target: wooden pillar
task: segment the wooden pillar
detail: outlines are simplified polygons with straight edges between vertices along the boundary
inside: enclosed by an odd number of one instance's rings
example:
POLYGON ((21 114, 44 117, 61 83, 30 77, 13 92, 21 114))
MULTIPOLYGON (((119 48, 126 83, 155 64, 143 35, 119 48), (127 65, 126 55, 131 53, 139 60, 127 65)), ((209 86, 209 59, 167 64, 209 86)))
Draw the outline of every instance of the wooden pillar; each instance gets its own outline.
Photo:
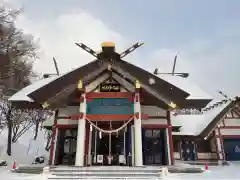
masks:
POLYGON ((216 138, 216 145, 219 161, 221 161, 225 160, 225 157, 223 145, 222 138, 221 134, 220 129, 218 126, 215 130, 216 138))
POLYGON ((135 155, 134 153, 135 161, 135 166, 143 166, 143 161, 142 144, 142 135, 141 114, 140 96, 139 89, 140 89, 140 85, 138 81, 136 81, 136 87, 134 101, 134 115, 135 113, 134 122, 134 143, 135 155))
POLYGON ((54 120, 52 128, 52 137, 50 150, 49 165, 54 165, 55 161, 55 156, 56 152, 55 154, 56 149, 56 145, 57 129, 57 122, 58 112, 60 111, 56 110, 55 113, 54 120))
POLYGON ((168 153, 170 158, 169 159, 169 165, 174 165, 174 149, 173 145, 172 132, 172 128, 170 116, 170 112, 168 109, 167 114, 167 119, 168 125, 167 132, 167 136, 169 144, 168 143, 169 148, 168 146, 169 151, 168 153))
POLYGON ((82 114, 78 121, 78 125, 77 142, 76 154, 75 165, 78 166, 84 166, 85 159, 85 153, 86 149, 85 148, 86 130, 86 97, 85 90, 83 90, 82 83, 81 79, 78 84, 78 89, 82 91, 81 98, 79 113, 82 114))

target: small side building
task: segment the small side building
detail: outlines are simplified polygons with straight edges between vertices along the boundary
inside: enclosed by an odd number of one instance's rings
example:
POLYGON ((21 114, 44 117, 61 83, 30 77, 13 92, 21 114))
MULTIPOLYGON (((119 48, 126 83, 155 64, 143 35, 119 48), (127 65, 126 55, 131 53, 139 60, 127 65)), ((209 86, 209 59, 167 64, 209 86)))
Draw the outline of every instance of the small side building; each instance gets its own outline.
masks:
POLYGON ((240 160, 240 153, 239 149, 240 145, 240 116, 239 99, 238 97, 234 99, 226 99, 218 101, 213 101, 205 108, 200 112, 185 112, 171 113, 172 117, 171 117, 173 125, 177 127, 175 132, 173 132, 174 154, 174 158, 178 160, 187 161, 220 161, 218 162, 227 161, 235 161, 240 160))

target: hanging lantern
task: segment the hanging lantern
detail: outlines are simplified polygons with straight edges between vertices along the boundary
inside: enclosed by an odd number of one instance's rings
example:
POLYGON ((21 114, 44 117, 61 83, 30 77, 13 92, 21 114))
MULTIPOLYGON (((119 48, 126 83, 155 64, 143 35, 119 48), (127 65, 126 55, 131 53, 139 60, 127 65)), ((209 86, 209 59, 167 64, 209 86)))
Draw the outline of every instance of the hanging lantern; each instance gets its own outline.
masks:
POLYGON ((80 90, 84 87, 83 86, 82 80, 79 80, 77 88, 80 90))
POLYGON ((140 82, 137 80, 136 79, 135 87, 138 89, 141 87, 140 82))

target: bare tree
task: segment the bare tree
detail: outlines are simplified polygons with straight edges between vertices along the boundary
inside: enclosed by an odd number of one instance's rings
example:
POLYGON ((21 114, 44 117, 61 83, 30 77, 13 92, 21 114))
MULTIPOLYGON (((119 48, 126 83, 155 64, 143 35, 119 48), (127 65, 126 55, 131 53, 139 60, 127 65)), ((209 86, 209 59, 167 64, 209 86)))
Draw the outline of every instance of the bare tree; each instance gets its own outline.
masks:
POLYGON ((13 110, 11 115, 12 127, 12 143, 18 142, 16 141, 28 130, 34 125, 32 121, 30 120, 29 115, 32 115, 25 112, 23 112, 20 110, 14 109, 14 112, 13 110))
POLYGON ((34 109, 36 110, 26 110, 22 111, 20 110, 14 109, 14 114, 12 117, 13 127, 12 125, 13 133, 12 142, 14 143, 26 132, 32 127, 35 126, 35 131, 33 139, 36 140, 37 138, 38 133, 40 126, 39 128, 39 124, 48 118, 52 115, 52 112, 48 110, 34 109))
MULTIPOLYGON (((19 89, 29 84, 31 76, 33 75, 32 70, 32 62, 37 58, 36 53, 37 47, 35 42, 33 36, 24 33, 19 29, 15 26, 14 22, 21 11, 20 9, 15 10, 0 6, 0 69, 0 85, 5 86, 7 90, 10 89, 19 89)), ((10 102, 4 102, 1 108, 0 113, 4 112, 4 114, 1 118, 1 125, 4 126, 5 122, 8 128, 8 142, 7 151, 8 155, 11 155, 11 143, 18 139, 24 131, 19 130, 22 129, 28 129, 31 123, 21 119, 24 115, 17 110, 13 108, 10 102), (13 133, 13 138, 11 137, 13 133)))
MULTIPOLYGON (((8 130, 8 139, 10 138, 11 142, 10 144, 17 142, 18 139, 31 128, 35 126, 35 131, 33 135, 33 139, 36 140, 37 138, 41 123, 52 116, 53 112, 50 110, 41 109, 23 110, 17 109, 7 100, 8 99, 4 97, 0 98, 0 132, 2 132, 7 126, 8 130)), ((7 153, 10 157, 11 155, 11 144, 7 149, 7 153)))
POLYGON ((51 146, 52 142, 51 144, 52 140, 52 130, 46 130, 47 138, 47 140, 45 146, 45 150, 48 151, 50 150, 51 146))
POLYGON ((10 157, 11 155, 11 146, 12 130, 12 123, 11 116, 13 109, 10 102, 3 96, 2 97, 0 101, 0 106, 1 118, 2 130, 4 129, 5 125, 7 126, 8 130, 8 144, 7 153, 10 157))
POLYGON ((8 110, 7 112, 8 106, 6 99, 3 99, 3 95, 0 99, 0 135, 5 128, 6 126, 7 128, 7 121, 6 121, 8 110))
POLYGON ((5 8, 2 4, 0 7, 0 24, 9 24, 13 22, 20 13, 23 10, 21 9, 15 9, 5 8))

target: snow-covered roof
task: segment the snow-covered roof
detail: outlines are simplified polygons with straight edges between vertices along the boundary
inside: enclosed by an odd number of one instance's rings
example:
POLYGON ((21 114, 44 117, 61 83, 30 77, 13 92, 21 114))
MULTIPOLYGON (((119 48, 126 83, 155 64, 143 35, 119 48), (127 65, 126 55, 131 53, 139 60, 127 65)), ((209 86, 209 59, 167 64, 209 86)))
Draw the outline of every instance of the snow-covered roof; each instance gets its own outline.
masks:
POLYGON ((32 99, 29 97, 28 96, 30 93, 36 90, 49 83, 58 78, 58 76, 54 76, 40 80, 37 81, 28 86, 25 87, 16 93, 11 97, 8 99, 11 101, 21 101, 34 102, 33 99, 32 99))
MULTIPOLYGON (((227 102, 219 105, 201 114, 187 115, 176 115, 178 116, 173 115, 174 113, 171 114, 172 125, 175 126, 181 126, 180 131, 181 132, 173 132, 173 135, 199 135, 212 121, 223 109, 229 105, 232 101, 228 100, 227 102)), ((212 102, 208 105, 210 106, 220 101, 216 101, 216 100, 212 102)))
POLYGON ((190 96, 186 99, 212 99, 212 97, 205 92, 188 78, 184 78, 179 76, 167 75, 158 75, 158 77, 177 87, 190 94, 190 96))
POLYGON ((78 68, 76 68, 72 69, 72 70, 62 74, 63 75, 56 76, 58 75, 52 75, 51 77, 39 80, 25 87, 16 93, 10 98, 8 99, 11 101, 23 101, 34 102, 28 95, 40 88, 59 78, 60 78, 65 75, 72 72, 78 68))

